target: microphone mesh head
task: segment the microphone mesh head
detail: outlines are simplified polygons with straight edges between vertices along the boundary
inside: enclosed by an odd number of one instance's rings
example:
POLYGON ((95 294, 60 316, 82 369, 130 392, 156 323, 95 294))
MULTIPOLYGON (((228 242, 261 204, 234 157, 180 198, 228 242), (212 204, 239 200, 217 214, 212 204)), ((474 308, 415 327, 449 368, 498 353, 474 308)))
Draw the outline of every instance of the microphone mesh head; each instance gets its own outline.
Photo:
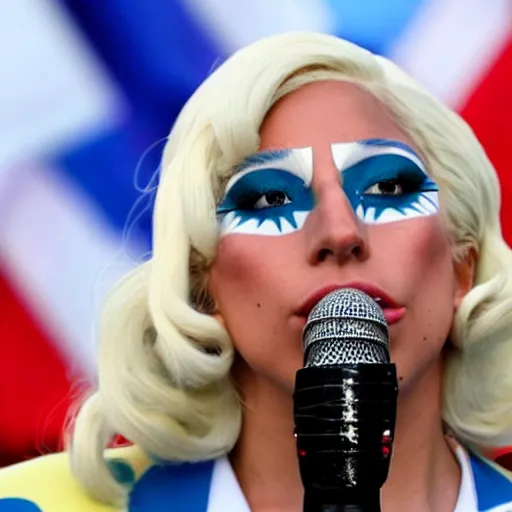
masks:
POLYGON ((387 323, 382 310, 376 302, 366 294, 356 289, 344 288, 332 292, 319 301, 312 310, 303 331, 303 343, 305 358, 305 366, 319 366, 341 364, 370 363, 390 363, 387 323))

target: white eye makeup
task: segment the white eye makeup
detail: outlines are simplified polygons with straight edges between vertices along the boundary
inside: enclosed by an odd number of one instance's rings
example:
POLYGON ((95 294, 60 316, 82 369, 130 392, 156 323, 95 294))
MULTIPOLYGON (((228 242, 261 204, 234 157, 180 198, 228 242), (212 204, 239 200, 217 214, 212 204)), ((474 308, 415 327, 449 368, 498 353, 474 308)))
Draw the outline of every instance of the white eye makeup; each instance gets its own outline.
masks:
POLYGON ((353 209, 361 220, 367 224, 380 224, 399 221, 436 214, 439 210, 438 186, 428 175, 421 159, 410 147, 403 143, 384 139, 370 139, 358 142, 334 144, 331 147, 334 162, 343 176, 343 189, 353 209))
MULTIPOLYGON (((313 171, 313 148, 300 148, 259 152, 250 156, 239 166, 227 185, 224 197, 217 210, 220 224, 221 235, 240 234, 275 236, 289 234, 301 228, 316 202, 311 186, 313 171)), ((436 214, 439 210, 438 187, 429 177, 420 157, 405 143, 384 139, 370 139, 356 142, 331 144, 331 149, 334 162, 342 177, 342 187, 357 216, 364 222, 370 224, 380 224, 436 214)))
POLYGON ((313 159, 312 148, 302 148, 260 152, 247 158, 238 168, 235 174, 228 182, 223 200, 217 210, 220 220, 221 235, 238 233, 243 234, 277 236, 291 233, 301 228, 314 204, 312 190, 310 186, 313 172, 313 159))

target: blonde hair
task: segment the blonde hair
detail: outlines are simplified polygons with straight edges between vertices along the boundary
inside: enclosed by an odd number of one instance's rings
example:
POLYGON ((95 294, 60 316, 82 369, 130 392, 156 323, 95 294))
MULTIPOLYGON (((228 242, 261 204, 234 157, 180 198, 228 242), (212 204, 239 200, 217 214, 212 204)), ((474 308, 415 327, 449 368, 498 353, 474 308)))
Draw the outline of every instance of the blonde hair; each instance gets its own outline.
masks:
POLYGON ((446 367, 444 419, 463 442, 487 445, 512 442, 512 310, 512 255, 502 238, 499 220, 499 188, 495 171, 468 125, 458 116, 438 102, 394 64, 355 45, 332 36, 308 33, 292 33, 264 39, 234 54, 202 84, 183 109, 171 133, 164 154, 154 216, 154 249, 152 259, 135 269, 116 287, 104 309, 101 335, 98 391, 87 400, 76 420, 71 447, 71 461, 75 475, 92 495, 103 501, 122 502, 127 490, 114 479, 104 459, 103 451, 114 433, 121 434, 158 459, 192 461, 212 458, 228 452, 236 442, 241 424, 241 408, 229 377, 234 352, 228 333, 203 307, 205 269, 214 256, 217 239, 216 205, 223 185, 234 165, 258 148, 260 125, 271 106, 281 97, 302 85, 319 80, 341 80, 361 85, 387 106, 399 125, 409 134, 425 157, 433 178, 439 183, 446 224, 453 241, 454 258, 462 258, 471 247, 479 254, 474 288, 465 297, 453 325, 452 340, 458 349, 451 354, 446 367))

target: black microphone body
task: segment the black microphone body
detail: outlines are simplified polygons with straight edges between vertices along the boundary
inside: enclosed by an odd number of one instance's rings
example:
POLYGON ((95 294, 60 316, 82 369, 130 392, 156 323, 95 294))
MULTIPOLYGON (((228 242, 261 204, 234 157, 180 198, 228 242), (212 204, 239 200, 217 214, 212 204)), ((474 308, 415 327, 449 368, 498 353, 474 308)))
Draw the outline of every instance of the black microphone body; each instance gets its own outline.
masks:
POLYGON ((380 489, 387 478, 392 447, 392 435, 395 427, 397 386, 395 365, 362 363, 303 368, 297 373, 294 400, 294 408, 299 466, 305 490, 304 512, 328 512, 349 511, 380 512, 380 489))
MULTIPOLYGON (((306 367, 297 372, 294 397, 295 432, 300 472, 304 488, 304 512, 380 512, 380 490, 388 475, 394 436, 398 389, 395 365, 390 363, 385 319, 377 305, 369 305, 378 309, 370 313, 371 322, 360 326, 358 317, 341 318, 330 311, 312 312, 304 333, 306 367)), ((344 300, 354 300, 353 290, 339 290, 333 294, 345 293, 344 300)), ((339 301, 340 296, 325 299, 339 301)), ((357 292, 355 298, 359 299, 363 292, 357 292)), ((373 301, 366 295, 364 300, 373 301)), ((321 309, 321 303, 314 309, 321 309)))

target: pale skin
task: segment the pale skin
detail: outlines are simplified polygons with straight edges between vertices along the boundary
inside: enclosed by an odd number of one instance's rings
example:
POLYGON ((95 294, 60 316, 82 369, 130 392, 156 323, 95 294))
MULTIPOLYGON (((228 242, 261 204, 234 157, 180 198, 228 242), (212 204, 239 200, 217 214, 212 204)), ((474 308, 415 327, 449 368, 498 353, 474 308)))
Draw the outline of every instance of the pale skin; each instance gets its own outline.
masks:
POLYGON ((298 469, 293 433, 293 395, 295 373, 302 365, 301 330, 305 320, 295 313, 305 296, 321 285, 361 280, 378 285, 407 309, 404 318, 390 328, 392 361, 396 363, 400 384, 396 437, 390 475, 382 490, 382 508, 384 512, 452 512, 456 503, 460 482, 460 469, 443 433, 441 417, 442 353, 456 309, 472 284, 474 258, 471 253, 464 261, 454 264, 449 238, 441 215, 371 226, 364 225, 354 214, 340 185, 341 177, 333 162, 331 144, 371 138, 385 138, 403 142, 414 148, 414 143, 397 125, 387 110, 373 96, 352 84, 328 81, 307 85, 285 97, 272 108, 261 128, 261 150, 312 147, 314 168, 312 185, 317 204, 301 230, 281 237, 229 235, 221 239, 216 258, 209 272, 209 287, 218 307, 217 317, 225 324, 233 339, 238 355, 233 371, 235 381, 244 399, 243 425, 239 441, 229 457, 252 512, 297 512, 302 510, 303 490, 298 469))

